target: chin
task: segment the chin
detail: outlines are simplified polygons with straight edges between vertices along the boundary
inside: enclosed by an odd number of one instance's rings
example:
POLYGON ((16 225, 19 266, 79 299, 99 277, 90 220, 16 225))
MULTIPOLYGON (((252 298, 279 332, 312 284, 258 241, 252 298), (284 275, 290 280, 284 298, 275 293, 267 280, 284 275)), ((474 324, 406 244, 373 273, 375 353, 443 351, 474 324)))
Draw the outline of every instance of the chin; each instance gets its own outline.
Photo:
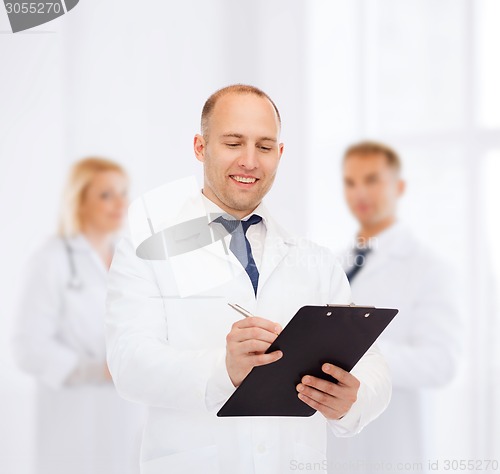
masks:
POLYGON ((252 204, 255 200, 254 198, 250 201, 245 199, 241 199, 241 196, 237 196, 231 195, 233 196, 228 196, 224 198, 223 204, 232 209, 239 211, 243 211, 247 209, 252 208, 252 204))
POLYGON ((119 223, 115 223, 107 225, 108 226, 103 226, 104 231, 107 233, 114 233, 118 231, 122 228, 122 224, 124 224, 120 221, 119 223))
POLYGON ((235 206, 232 208, 234 209, 241 212, 254 210, 258 205, 258 203, 250 202, 252 203, 239 203, 235 206))

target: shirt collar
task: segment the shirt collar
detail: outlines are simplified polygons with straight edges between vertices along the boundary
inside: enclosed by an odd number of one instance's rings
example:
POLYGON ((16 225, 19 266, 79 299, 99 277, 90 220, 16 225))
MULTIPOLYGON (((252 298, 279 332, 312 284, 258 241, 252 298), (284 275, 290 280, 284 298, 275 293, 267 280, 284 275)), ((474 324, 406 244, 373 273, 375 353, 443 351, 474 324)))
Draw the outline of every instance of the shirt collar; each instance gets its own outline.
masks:
MULTIPOLYGON (((377 253, 381 251, 388 253, 395 256, 399 256, 403 257, 411 254, 416 244, 415 243, 411 233, 403 222, 398 220, 386 229, 370 239, 368 246, 369 248, 377 253)), ((350 252, 354 253, 357 247, 357 238, 355 238, 352 243, 350 252)))
POLYGON ((372 240, 371 246, 376 249, 378 245, 385 245, 393 239, 394 235, 398 233, 402 227, 401 222, 397 221, 391 225, 387 228, 373 237, 372 240))
POLYGON ((67 243, 71 248, 72 250, 77 251, 87 251, 91 250, 91 248, 90 244, 83 234, 75 234, 64 238, 67 243))
POLYGON ((398 220, 396 222, 374 236, 369 238, 367 241, 361 241, 361 243, 357 234, 353 239, 351 245, 352 249, 364 249, 366 248, 371 250, 376 249, 381 242, 385 245, 386 241, 390 240, 393 234, 398 232, 401 225, 398 220))
MULTIPOLYGON (((228 213, 221 208, 202 193, 201 194, 202 198, 206 211, 206 213, 209 218, 209 223, 211 223, 218 217, 222 215, 227 217, 228 213)), ((262 221, 267 228, 270 216, 268 211, 264 204, 261 202, 252 212, 239 220, 246 221, 251 215, 256 214, 262 217, 262 221)))

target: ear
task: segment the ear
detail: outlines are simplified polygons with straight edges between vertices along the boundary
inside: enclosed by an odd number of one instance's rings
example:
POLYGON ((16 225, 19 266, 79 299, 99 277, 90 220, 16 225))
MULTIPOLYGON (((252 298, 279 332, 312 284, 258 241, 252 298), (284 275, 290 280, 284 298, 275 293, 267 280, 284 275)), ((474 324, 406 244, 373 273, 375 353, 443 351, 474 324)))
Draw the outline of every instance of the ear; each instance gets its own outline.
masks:
POLYGON ((279 158, 280 160, 283 153, 284 149, 284 145, 285 144, 281 143, 279 145, 279 158))
POLYGON ((205 156, 206 142, 205 138, 201 135, 200 134, 196 134, 194 138, 194 144, 193 142, 195 156, 198 161, 203 162, 205 161, 205 156))
POLYGON ((406 189, 406 183, 404 180, 400 179, 399 178, 398 185, 398 197, 401 197, 404 193, 406 189))

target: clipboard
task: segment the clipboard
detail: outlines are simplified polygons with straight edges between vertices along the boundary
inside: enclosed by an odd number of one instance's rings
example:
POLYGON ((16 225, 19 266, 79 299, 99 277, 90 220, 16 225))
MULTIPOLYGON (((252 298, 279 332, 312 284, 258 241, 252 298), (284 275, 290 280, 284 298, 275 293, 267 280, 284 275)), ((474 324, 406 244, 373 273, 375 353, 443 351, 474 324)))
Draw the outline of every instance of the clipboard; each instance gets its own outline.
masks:
POLYGON ((296 386, 304 375, 310 375, 330 381, 337 382, 334 378, 324 373, 321 369, 323 363, 328 362, 338 366, 347 371, 351 371, 356 364, 398 313, 397 309, 350 305, 328 305, 324 306, 305 306, 300 309, 285 327, 265 353, 281 350, 284 354, 278 361, 262 366, 255 366, 218 412, 217 417, 256 416, 281 416, 304 417, 311 416, 317 411, 297 398, 296 386))

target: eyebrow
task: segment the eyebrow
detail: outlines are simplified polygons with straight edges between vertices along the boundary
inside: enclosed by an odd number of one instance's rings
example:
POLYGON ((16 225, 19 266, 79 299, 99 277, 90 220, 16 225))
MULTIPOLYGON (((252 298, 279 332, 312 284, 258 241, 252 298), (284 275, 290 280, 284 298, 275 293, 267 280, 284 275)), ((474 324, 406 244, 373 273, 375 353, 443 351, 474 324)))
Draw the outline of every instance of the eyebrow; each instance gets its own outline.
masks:
MULTIPOLYGON (((221 135, 221 138, 244 138, 244 136, 243 134, 235 133, 227 133, 221 135)), ((257 140, 260 141, 271 141, 276 143, 278 141, 274 138, 270 137, 261 137, 257 140)))
POLYGON ((221 138, 231 138, 229 137, 238 138, 243 138, 243 136, 242 134, 234 133, 226 133, 228 134, 223 134, 222 133, 221 138))
POLYGON ((268 141, 275 142, 276 144, 277 140, 274 138, 270 137, 262 137, 261 136, 260 141, 268 141))

